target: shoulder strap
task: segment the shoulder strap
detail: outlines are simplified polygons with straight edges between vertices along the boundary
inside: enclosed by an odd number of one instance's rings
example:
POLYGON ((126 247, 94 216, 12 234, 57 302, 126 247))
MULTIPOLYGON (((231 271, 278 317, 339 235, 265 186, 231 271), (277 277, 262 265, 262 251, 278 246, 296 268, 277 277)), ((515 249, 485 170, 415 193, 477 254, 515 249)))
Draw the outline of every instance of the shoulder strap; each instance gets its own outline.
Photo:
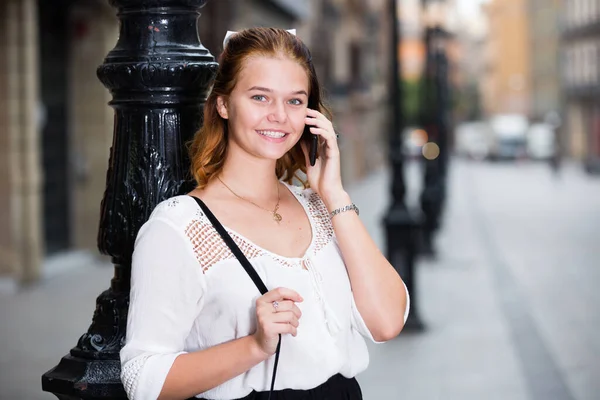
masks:
MULTIPOLYGON (((268 290, 258 274, 241 250, 222 225, 202 200, 194 196, 191 196, 197 203, 227 245, 246 271, 262 295, 268 292, 268 290)), ((269 397, 270 400, 272 392, 273 392, 281 345, 281 336, 280 334, 276 351, 275 360, 269 397)))
POLYGON ((242 265, 262 295, 268 292, 268 290, 258 274, 240 249, 222 225, 202 200, 192 196, 196 201, 229 248, 242 265))

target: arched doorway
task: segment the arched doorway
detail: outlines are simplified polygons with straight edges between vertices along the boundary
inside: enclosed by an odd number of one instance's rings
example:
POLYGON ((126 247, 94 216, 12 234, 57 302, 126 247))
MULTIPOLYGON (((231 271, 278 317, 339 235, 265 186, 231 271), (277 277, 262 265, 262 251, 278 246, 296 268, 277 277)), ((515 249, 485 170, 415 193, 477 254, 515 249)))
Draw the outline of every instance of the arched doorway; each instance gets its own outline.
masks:
POLYGON ((70 242, 70 230, 71 222, 69 218, 70 201, 68 113, 68 101, 69 89, 68 80, 69 40, 68 11, 71 0, 59 0, 50 2, 46 0, 38 0, 39 38, 40 103, 38 112, 40 127, 42 153, 43 197, 43 235, 47 255, 69 248, 70 242))

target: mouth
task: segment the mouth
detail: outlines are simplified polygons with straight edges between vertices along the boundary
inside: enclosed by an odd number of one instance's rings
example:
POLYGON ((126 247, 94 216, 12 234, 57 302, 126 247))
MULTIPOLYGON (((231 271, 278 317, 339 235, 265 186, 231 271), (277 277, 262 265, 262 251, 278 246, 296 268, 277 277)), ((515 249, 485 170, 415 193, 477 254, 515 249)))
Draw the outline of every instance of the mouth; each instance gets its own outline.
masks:
POLYGON ((288 134, 284 132, 279 131, 267 130, 257 130, 257 133, 265 137, 273 139, 281 139, 287 136, 288 134))

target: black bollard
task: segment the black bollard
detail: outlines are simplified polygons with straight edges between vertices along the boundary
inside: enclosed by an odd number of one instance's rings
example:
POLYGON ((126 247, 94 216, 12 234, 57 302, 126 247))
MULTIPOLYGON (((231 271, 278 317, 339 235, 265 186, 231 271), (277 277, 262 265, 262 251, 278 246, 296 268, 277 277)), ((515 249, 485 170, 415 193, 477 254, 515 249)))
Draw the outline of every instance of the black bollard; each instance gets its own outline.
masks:
POLYGON ((424 328, 418 312, 417 291, 415 281, 415 262, 419 233, 419 221, 408 209, 405 203, 406 186, 404 179, 404 155, 402 151, 402 140, 401 135, 404 122, 401 85, 399 78, 400 74, 400 64, 398 58, 398 48, 400 41, 400 33, 396 0, 390 0, 389 4, 392 21, 392 30, 390 99, 392 124, 389 137, 389 154, 392 176, 391 188, 392 202, 383 222, 386 230, 387 258, 401 276, 409 291, 411 298, 411 309, 404 328, 405 331, 419 331, 424 328))
POLYGON ((432 158, 424 157, 424 181, 423 188, 420 198, 421 208, 423 212, 423 225, 421 241, 421 251, 423 255, 435 256, 436 252, 433 243, 433 236, 440 227, 445 203, 447 187, 447 173, 449 157, 448 146, 448 139, 450 128, 449 104, 448 63, 443 47, 440 43, 447 34, 441 29, 437 28, 427 28, 425 36, 426 54, 427 54, 422 94, 421 109, 421 124, 427 133, 429 142, 436 144, 439 150, 439 154, 432 158))
POLYGON ((129 297, 132 252, 137 232, 158 203, 170 197, 190 191, 194 187, 188 171, 190 163, 185 146, 200 126, 202 107, 217 66, 214 58, 200 42, 197 31, 199 11, 207 0, 108 0, 117 9, 120 22, 120 33, 118 42, 97 71, 98 77, 111 92, 113 99, 109 104, 115 109, 114 136, 110 156, 105 194, 102 200, 98 244, 100 252, 111 256, 115 271, 110 288, 98 296, 91 325, 72 350, 60 362, 57 366, 42 376, 42 390, 53 393, 60 399, 127 399, 120 378, 119 351, 124 344, 129 297))

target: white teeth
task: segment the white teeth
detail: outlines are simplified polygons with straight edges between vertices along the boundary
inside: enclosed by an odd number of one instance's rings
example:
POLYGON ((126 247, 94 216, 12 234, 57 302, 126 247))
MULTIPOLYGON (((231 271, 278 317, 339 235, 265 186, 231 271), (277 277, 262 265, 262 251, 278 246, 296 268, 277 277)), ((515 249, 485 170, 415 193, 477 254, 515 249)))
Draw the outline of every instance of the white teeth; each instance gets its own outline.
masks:
POLYGON ((285 133, 269 131, 258 131, 258 133, 264 136, 272 138, 281 138, 285 136, 285 133))

